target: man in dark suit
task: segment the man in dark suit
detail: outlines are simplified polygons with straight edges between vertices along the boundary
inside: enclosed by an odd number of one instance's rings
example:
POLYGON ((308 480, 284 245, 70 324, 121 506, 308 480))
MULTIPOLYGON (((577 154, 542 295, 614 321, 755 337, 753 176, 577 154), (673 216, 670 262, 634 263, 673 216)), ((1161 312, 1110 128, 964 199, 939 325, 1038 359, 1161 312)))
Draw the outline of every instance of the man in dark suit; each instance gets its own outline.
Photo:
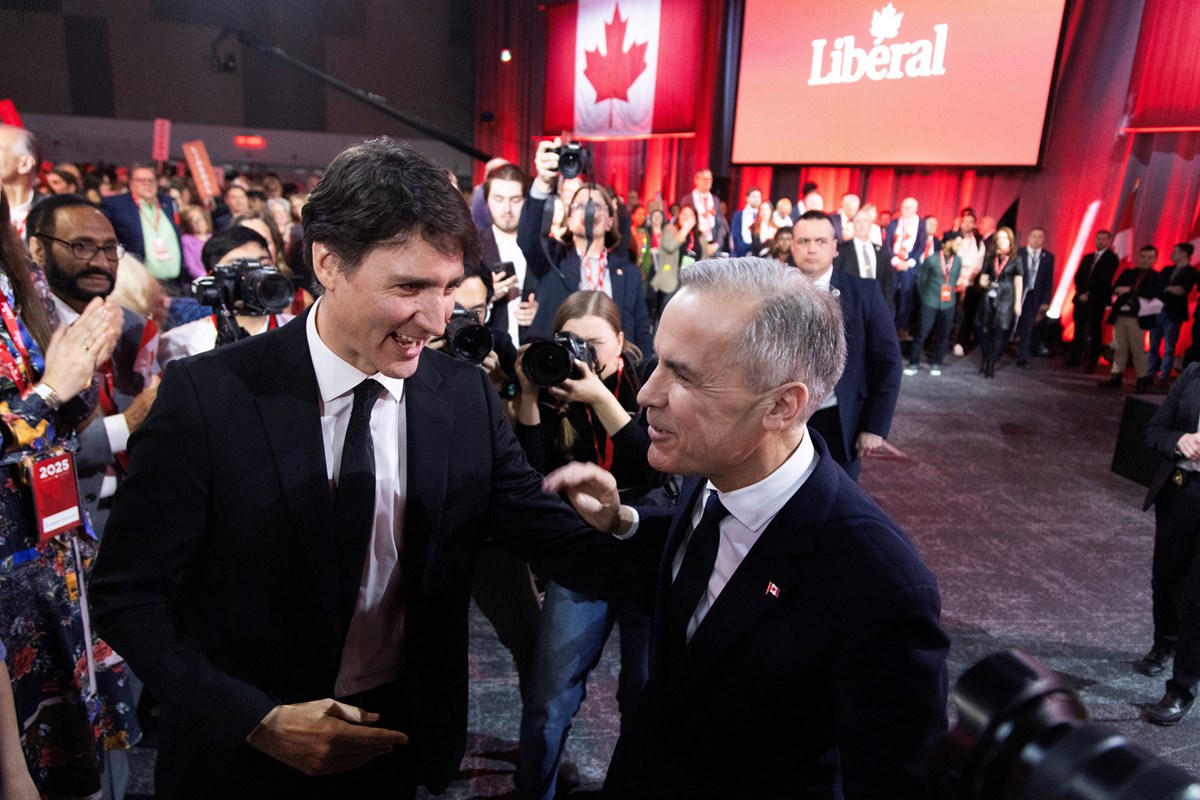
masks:
POLYGON ((606 187, 582 186, 569 198, 566 223, 571 242, 547 239, 541 234, 543 214, 559 167, 555 143, 544 141, 538 145, 534 158, 536 175, 521 213, 517 238, 528 263, 527 287, 535 280, 537 308, 529 333, 533 339, 550 339, 553 335, 553 321, 563 301, 575 291, 601 291, 610 295, 620 310, 623 333, 647 358, 654 351, 640 268, 630 262, 627 252, 618 247, 619 235, 615 227, 615 206, 613 197, 606 187), (587 227, 589 197, 591 202, 592 225, 587 227))
POLYGON ((1174 369, 1176 348, 1183 325, 1187 320, 1190 294, 1200 278, 1200 273, 1190 263, 1195 247, 1189 242, 1181 242, 1174 247, 1171 254, 1172 266, 1162 271, 1163 289, 1160 297, 1164 305, 1156 320, 1150 335, 1149 374, 1152 379, 1156 376, 1160 386, 1165 386, 1174 369))
POLYGON ((1150 676, 1160 675, 1173 658, 1173 674, 1160 701, 1146 707, 1147 721, 1160 725, 1176 725, 1192 707, 1200 677, 1200 560, 1196 556, 1197 538, 1200 532, 1200 363, 1186 368, 1146 427, 1145 443, 1162 457, 1162 462, 1149 487, 1143 510, 1155 505, 1156 523, 1152 573, 1153 647, 1134 667, 1137 671, 1150 676))
POLYGON ((1099 359, 1103 343, 1103 331, 1106 309, 1111 301, 1114 279, 1119 263, 1116 253, 1110 249, 1112 242, 1112 231, 1102 230, 1097 232, 1095 239, 1095 251, 1085 255, 1074 277, 1075 290, 1073 314, 1075 333, 1066 364, 1067 368, 1079 366, 1086 353, 1086 367, 1093 372, 1099 359))
POLYGON ((97 626, 163 703, 156 786, 158 797, 412 797, 419 783, 439 794, 453 777, 465 747, 468 597, 477 545, 489 534, 562 582, 594 594, 607 585, 639 585, 648 580, 636 540, 625 544, 585 528, 568 506, 540 490, 482 370, 423 349, 446 328, 466 258, 477 259, 477 236, 464 200, 434 162, 385 138, 354 146, 336 158, 304 208, 306 255, 323 292, 317 303, 298 319, 273 331, 169 365, 152 413, 132 441, 130 474, 118 492, 90 589, 97 626))
MULTIPOLYGON (((682 274, 683 287, 663 312, 656 342, 660 363, 639 394, 650 428, 649 463, 657 469, 688 476, 675 510, 638 509, 632 539, 653 538, 661 545, 650 641, 650 675, 640 707, 618 744, 605 786, 606 797, 680 799, 784 797, 835 798, 928 797, 923 764, 945 723, 947 638, 940 628, 938 588, 908 539, 833 461, 823 439, 804 424, 837 381, 847 346, 837 299, 787 266, 758 259, 699 261, 682 274)), ((593 465, 573 464, 547 477, 546 487, 580 498, 590 494, 591 522, 607 529, 629 526, 635 513, 620 506, 613 477, 593 465)), ((796 235, 808 239, 811 219, 800 218, 796 235)))
POLYGON ((111 222, 119 240, 127 250, 144 263, 151 274, 176 294, 186 293, 186 281, 180 282, 182 261, 177 206, 169 194, 158 192, 156 171, 152 166, 136 165, 130 171, 130 193, 110 196, 102 200, 100 209, 111 222))
POLYGON ((841 268, 848 274, 863 278, 876 280, 879 284, 883 297, 890 310, 892 299, 892 270, 890 266, 891 256, 887 248, 872 243, 870 239, 872 220, 870 212, 860 210, 852 217, 853 235, 850 240, 839 242, 837 261, 841 268))
MULTIPOLYGON (((518 226, 530 181, 526 173, 516 165, 504 163, 489 173, 482 186, 491 223, 479 230, 481 264, 493 273, 493 296, 488 326, 507 335, 515 345, 531 323, 536 307, 532 304, 520 301, 522 287, 526 284, 528 275, 526 259, 517 239, 518 226), (511 273, 506 274, 504 263, 512 264, 511 273)), ((531 282, 528 291, 535 291, 535 282, 531 282)))
POLYGON ((796 223, 792 251, 797 268, 823 288, 836 289, 843 311, 847 349, 845 369, 833 392, 827 396, 808 422, 809 427, 822 435, 832 457, 856 481, 861 469, 861 458, 882 446, 888 433, 898 397, 903 367, 898 338, 878 283, 832 267, 836 250, 831 223, 822 212, 805 212, 796 223))
POLYGON ((896 296, 894 305, 896 312, 895 324, 898 329, 906 332, 912 327, 913 313, 917 303, 916 290, 917 269, 925 253, 927 232, 923 221, 918 215, 918 201, 912 197, 907 197, 901 202, 899 215, 887 224, 884 238, 885 244, 892 253, 891 263, 895 272, 893 285, 896 296))
POLYGON ((1020 248, 1019 256, 1025 269, 1024 294, 1021 313, 1017 326, 1019 340, 1018 367, 1029 370, 1035 349, 1035 341, 1038 337, 1038 329, 1051 303, 1054 286, 1055 268, 1054 254, 1044 249, 1045 231, 1040 227, 1035 227, 1028 233, 1025 247, 1020 248))
MULTIPOLYGON (((102 371, 99 398, 101 416, 80 432, 76 463, 79 488, 96 534, 104 532, 110 501, 125 467, 123 463, 128 437, 142 424, 155 398, 157 387, 154 353, 156 349, 154 324, 123 308, 123 326, 114 352, 102 371)), ((71 325, 94 297, 109 297, 115 286, 119 260, 117 236, 107 218, 93 205, 75 194, 52 195, 36 207, 27 219, 28 246, 32 259, 44 269, 61 321, 71 325)))
POLYGON ((751 254, 752 247, 752 229, 757 221, 757 217, 762 201, 762 191, 757 187, 751 187, 747 193, 745 206, 734 213, 731 224, 732 253, 735 257, 739 257, 751 254))

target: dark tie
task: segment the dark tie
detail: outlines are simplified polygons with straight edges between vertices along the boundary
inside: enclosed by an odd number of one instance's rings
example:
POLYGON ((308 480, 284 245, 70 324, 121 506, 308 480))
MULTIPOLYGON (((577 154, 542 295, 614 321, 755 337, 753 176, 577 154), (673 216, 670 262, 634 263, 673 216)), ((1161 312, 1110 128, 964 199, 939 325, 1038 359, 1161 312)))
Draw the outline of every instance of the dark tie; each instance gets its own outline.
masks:
POLYGON ((373 530, 375 499, 375 471, 374 450, 370 426, 371 410, 383 387, 374 379, 367 379, 355 387, 351 414, 342 449, 339 477, 333 503, 334 534, 338 561, 338 582, 343 634, 348 627, 355 607, 361 581, 363 565, 373 530))
POLYGON ((707 499, 704 512, 689 541, 679 570, 668 592, 666 608, 667 658, 668 672, 674 669, 686 646, 688 625, 701 599, 705 594, 713 571, 720 541, 719 523, 729 514, 719 499, 718 491, 712 491, 707 499))

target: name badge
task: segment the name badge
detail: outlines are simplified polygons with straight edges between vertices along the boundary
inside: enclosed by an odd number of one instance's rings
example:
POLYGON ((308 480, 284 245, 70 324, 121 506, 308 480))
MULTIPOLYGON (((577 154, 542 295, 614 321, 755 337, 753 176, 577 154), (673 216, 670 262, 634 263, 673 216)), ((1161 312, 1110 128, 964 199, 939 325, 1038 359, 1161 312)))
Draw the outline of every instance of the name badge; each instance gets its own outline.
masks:
POLYGON ((161 237, 156 237, 152 243, 154 253, 157 260, 166 260, 169 256, 169 250, 166 241, 161 237))
POLYGON ((940 298, 941 302, 948 302, 952 300, 952 287, 948 284, 942 284, 940 292, 940 298))
POLYGON ((83 520, 73 454, 68 451, 26 461, 28 478, 33 494, 35 512, 39 528, 39 545, 64 532, 80 526, 83 520))

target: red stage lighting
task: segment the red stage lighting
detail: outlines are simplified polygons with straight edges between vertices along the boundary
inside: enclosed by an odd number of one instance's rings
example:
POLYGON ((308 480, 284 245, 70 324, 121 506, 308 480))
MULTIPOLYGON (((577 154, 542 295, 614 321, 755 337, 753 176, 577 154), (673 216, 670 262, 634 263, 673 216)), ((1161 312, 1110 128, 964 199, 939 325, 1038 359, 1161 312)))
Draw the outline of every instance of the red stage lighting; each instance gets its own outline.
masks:
POLYGON ((265 149, 266 145, 266 138, 260 135, 235 135, 233 141, 235 146, 242 149, 257 150, 265 149))

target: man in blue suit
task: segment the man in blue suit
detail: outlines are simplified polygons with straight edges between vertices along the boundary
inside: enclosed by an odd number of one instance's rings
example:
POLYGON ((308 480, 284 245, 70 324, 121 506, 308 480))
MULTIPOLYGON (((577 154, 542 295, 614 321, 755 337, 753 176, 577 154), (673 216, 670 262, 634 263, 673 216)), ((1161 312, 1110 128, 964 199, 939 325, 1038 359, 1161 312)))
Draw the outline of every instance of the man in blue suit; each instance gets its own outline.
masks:
POLYGON ((826 442, 805 423, 838 381, 848 345, 839 302, 790 267, 756 258, 700 261, 682 274, 682 288, 664 311, 656 337, 659 365, 640 392, 652 442, 647 459, 656 469, 687 476, 676 509, 621 508, 613 477, 595 465, 573 464, 547 477, 545 488, 565 492, 594 527, 656 542, 661 556, 653 590, 650 674, 640 708, 617 746, 604 791, 609 798, 688 798, 779 797, 832 798, 929 797, 923 765, 945 722, 947 638, 940 627, 938 587, 906 536, 832 460, 826 442))
MULTIPOLYGON (((1052 299, 1055 274, 1055 255, 1044 248, 1046 234, 1042 227, 1034 227, 1026 237, 1026 246, 1020 249, 1019 254, 1024 267, 1026 276, 1022 310, 1017 326, 1019 345, 1018 367, 1029 370, 1038 333, 1037 327, 1044 318, 1052 299)), ((1045 352, 1047 348, 1043 345, 1038 349, 1045 352)))
POLYGON ((757 221, 757 216, 762 200, 762 192, 757 186, 751 188, 747 193, 745 206, 734 213, 731 224, 732 247, 734 256, 758 255, 752 252, 752 227, 757 221))
POLYGON ((793 258, 799 270, 820 287, 836 291, 843 312, 847 350, 845 370, 833 391, 824 400, 807 424, 825 439, 832 457, 856 481, 861 469, 861 458, 881 447, 888 433, 898 397, 903 367, 897 334, 878 283, 834 268, 833 261, 837 248, 832 224, 822 212, 805 212, 796 223, 792 251, 793 258))
POLYGON ((182 260, 178 219, 178 209, 171 195, 158 192, 156 170, 151 166, 137 165, 130 170, 129 194, 116 195, 102 199, 100 209, 112 224, 119 240, 126 250, 143 262, 152 275, 170 288, 179 287, 182 260))

